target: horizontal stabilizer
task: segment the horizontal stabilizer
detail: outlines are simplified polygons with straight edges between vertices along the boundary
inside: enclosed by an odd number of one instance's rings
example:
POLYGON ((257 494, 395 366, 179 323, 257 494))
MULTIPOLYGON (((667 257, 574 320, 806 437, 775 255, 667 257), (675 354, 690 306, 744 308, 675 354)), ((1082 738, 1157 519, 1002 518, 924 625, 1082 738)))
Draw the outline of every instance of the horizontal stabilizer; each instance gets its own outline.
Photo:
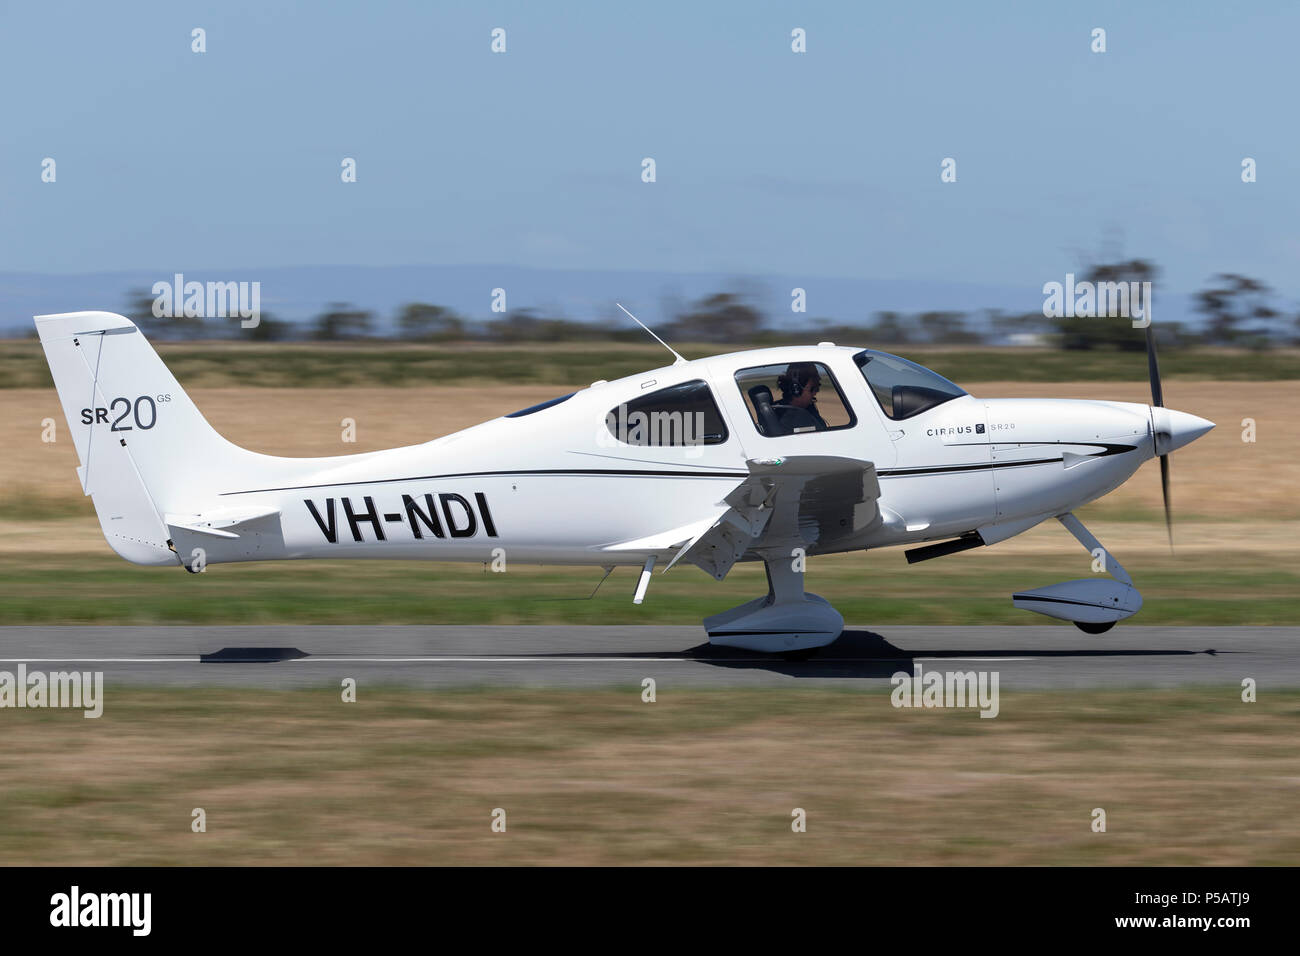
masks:
POLYGON ((239 538, 238 529, 242 526, 252 524, 266 518, 277 516, 281 513, 277 509, 222 511, 192 516, 168 514, 166 520, 169 528, 179 528, 195 533, 227 538, 239 538))
POLYGON ((207 564, 284 557, 285 551, 279 510, 219 511, 201 515, 166 515, 166 523, 172 546, 188 570, 199 570, 207 564))

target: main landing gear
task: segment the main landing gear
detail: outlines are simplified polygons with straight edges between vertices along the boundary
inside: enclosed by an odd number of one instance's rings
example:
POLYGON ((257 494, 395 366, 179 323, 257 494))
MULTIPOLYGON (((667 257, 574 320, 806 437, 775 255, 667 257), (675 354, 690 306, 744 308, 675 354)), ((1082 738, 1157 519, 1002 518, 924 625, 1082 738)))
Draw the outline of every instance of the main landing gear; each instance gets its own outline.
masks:
POLYGON ((817 649, 834 641, 843 631, 843 618, 823 597, 803 592, 803 571, 796 569, 795 559, 786 555, 764 555, 769 590, 767 595, 704 619, 704 624, 711 644, 784 655, 791 659, 805 659, 817 649))

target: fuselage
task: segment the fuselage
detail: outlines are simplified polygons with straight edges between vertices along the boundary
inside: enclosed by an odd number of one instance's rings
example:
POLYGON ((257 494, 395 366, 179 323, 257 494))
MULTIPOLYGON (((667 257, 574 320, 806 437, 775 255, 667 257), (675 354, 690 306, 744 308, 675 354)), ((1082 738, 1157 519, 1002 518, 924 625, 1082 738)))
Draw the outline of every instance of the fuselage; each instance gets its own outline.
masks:
MULTIPOLYGON (((281 536, 255 558, 403 558, 434 560, 612 565, 640 564, 662 544, 656 536, 707 517, 748 474, 747 461, 819 454, 872 461, 880 483, 879 518, 853 537, 837 539, 833 551, 915 544, 977 532, 990 544, 1107 494, 1156 453, 1151 407, 1105 401, 975 398, 937 376, 883 353, 823 345, 752 350, 685 362, 585 388, 555 403, 492 420, 423 444, 373 453, 324 459, 259 458, 247 475, 197 473, 174 509, 204 513, 279 511, 281 536), (753 388, 795 364, 816 366, 825 427, 803 426, 786 435, 770 424, 765 433, 753 388), (651 432, 628 433, 638 410, 654 412, 657 395, 672 429, 674 409, 686 407, 686 428, 661 441, 651 432)), ((215 547, 212 561, 242 560, 215 547)))

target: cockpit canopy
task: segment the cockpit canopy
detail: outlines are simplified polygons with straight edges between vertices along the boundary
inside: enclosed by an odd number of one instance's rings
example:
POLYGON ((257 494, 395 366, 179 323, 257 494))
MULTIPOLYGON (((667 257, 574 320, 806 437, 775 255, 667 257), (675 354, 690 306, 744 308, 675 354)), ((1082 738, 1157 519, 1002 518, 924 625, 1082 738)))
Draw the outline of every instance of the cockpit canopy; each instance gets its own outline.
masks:
POLYGON ((853 357, 886 416, 893 420, 907 419, 967 393, 953 383, 934 372, 915 363, 891 354, 865 348, 853 357))

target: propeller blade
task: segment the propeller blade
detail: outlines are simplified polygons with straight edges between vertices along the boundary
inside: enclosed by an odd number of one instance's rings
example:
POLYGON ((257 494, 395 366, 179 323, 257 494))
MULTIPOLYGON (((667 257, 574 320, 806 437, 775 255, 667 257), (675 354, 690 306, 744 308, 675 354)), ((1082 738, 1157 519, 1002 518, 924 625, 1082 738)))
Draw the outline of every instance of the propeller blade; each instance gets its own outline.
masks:
POLYGON ((1152 397, 1152 405, 1159 407, 1164 407, 1163 396, 1152 324, 1148 323, 1145 329, 1146 345, 1149 375, 1152 397))
MULTIPOLYGON (((1145 331, 1145 336, 1152 401, 1153 407, 1164 407, 1163 395, 1152 323, 1148 322, 1145 331)), ((1161 483, 1167 532, 1171 553, 1173 552, 1172 515, 1170 488, 1170 469, 1168 455, 1160 455, 1161 483)))
POLYGON ((1166 523, 1171 554, 1173 551, 1172 522, 1172 515, 1170 491, 1170 475, 1168 455, 1161 455, 1160 460, 1161 479, 1166 523))

